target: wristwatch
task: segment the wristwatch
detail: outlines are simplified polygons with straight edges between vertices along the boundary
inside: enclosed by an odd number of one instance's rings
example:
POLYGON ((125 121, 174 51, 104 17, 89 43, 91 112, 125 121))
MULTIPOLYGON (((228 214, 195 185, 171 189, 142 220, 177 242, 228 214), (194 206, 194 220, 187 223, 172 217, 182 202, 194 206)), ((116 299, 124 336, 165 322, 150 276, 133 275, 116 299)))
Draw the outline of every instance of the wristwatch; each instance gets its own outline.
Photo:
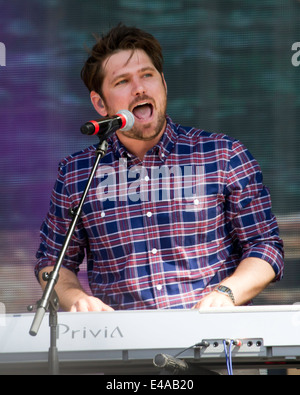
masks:
POLYGON ((223 285, 218 285, 214 290, 214 291, 224 294, 229 297, 230 297, 231 301, 232 299, 233 304, 235 304, 235 299, 233 293, 231 289, 223 285))

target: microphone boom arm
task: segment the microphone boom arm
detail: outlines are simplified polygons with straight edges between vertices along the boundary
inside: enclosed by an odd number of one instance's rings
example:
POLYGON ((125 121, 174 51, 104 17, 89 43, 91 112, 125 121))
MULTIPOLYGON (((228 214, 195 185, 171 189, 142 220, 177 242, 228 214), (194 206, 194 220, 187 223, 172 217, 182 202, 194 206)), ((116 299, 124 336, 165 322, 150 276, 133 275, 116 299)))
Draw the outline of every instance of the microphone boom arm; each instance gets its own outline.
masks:
POLYGON ((57 313, 59 306, 59 301, 54 289, 59 277, 59 272, 72 237, 80 217, 82 209, 93 179, 97 170, 98 164, 107 151, 108 145, 107 141, 100 139, 100 142, 96 150, 96 159, 92 169, 82 196, 79 204, 77 208, 72 209, 71 213, 73 217, 68 230, 61 250, 58 258, 52 272, 43 276, 43 279, 47 281, 42 297, 37 303, 37 309, 29 332, 31 336, 36 336, 46 312, 48 309, 50 314, 49 319, 49 324, 51 329, 49 355, 48 357, 49 367, 49 374, 58 374, 59 370, 58 355, 56 347, 56 337, 57 313))

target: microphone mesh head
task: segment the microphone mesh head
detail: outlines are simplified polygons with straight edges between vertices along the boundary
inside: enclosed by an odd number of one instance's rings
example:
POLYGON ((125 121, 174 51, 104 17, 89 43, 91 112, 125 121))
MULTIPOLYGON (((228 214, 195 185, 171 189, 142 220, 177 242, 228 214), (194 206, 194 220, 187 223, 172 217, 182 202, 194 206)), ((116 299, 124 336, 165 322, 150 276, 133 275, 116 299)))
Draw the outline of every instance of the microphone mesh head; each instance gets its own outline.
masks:
POLYGON ((134 117, 132 113, 130 111, 126 110, 121 110, 119 111, 118 111, 117 115, 120 114, 125 117, 126 121, 125 126, 119 130, 123 131, 127 131, 131 129, 133 127, 134 123, 134 117))

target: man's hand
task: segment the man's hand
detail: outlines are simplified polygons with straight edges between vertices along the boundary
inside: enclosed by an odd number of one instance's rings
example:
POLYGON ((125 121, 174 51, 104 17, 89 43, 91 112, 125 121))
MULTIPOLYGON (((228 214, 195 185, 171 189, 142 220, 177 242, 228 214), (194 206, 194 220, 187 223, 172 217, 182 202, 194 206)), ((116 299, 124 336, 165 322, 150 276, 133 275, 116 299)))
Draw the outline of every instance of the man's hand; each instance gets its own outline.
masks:
MULTIPOLYGON (((114 309, 104 303, 99 299, 95 297, 89 295, 85 292, 81 286, 77 277, 74 273, 67 269, 62 267, 59 274, 59 279, 55 287, 55 289, 59 299, 59 303, 61 307, 64 311, 75 312, 102 311, 114 311, 114 309)), ((50 273, 53 269, 53 267, 46 267, 40 271, 39 276, 40 282, 43 289, 46 287, 46 283, 43 279, 43 272, 47 272, 50 273)))
POLYGON ((194 309, 206 308, 211 307, 230 307, 234 306, 234 304, 230 298, 226 295, 221 294, 217 292, 214 291, 202 298, 193 308, 194 309))
POLYGON ((69 311, 72 312, 79 312, 98 311, 114 311, 114 309, 104 303, 99 299, 95 297, 86 295, 86 296, 82 297, 74 303, 71 307, 69 311))
MULTIPOLYGON (((243 305, 252 299, 262 291, 275 277, 275 273, 271 265, 262 259, 249 257, 240 262, 240 264, 232 275, 221 282, 221 284, 231 289, 233 294, 236 306, 240 306, 243 305)), ((213 291, 200 300, 193 308, 224 307, 232 307, 234 304, 230 297, 225 294, 213 291)))

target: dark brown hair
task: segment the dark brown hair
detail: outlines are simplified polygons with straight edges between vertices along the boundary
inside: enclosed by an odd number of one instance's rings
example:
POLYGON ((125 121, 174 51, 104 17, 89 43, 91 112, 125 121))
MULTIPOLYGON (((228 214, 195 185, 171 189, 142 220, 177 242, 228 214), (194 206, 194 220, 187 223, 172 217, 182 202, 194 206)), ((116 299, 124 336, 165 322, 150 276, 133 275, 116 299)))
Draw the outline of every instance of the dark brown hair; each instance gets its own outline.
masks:
POLYGON ((145 51, 150 58, 155 68, 161 73, 163 72, 163 58, 161 46, 157 40, 150 34, 142 30, 135 27, 129 27, 119 24, 108 32, 106 35, 96 38, 97 42, 89 52, 89 56, 84 65, 81 71, 81 77, 89 91, 95 91, 102 96, 102 85, 104 77, 103 62, 111 55, 121 50, 133 50, 140 49, 145 51))

